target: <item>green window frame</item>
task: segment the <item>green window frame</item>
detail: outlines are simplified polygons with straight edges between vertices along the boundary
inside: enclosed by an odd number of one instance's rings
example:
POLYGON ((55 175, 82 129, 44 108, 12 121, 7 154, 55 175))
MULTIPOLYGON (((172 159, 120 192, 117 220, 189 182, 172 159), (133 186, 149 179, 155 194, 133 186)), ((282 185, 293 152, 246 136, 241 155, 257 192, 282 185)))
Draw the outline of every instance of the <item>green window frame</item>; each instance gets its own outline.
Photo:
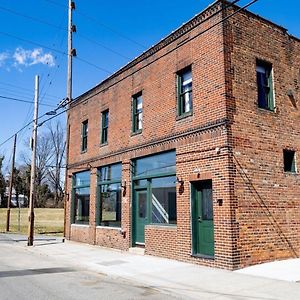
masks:
POLYGON ((108 141, 108 134, 109 118, 109 110, 106 110, 102 112, 102 121, 101 138, 101 144, 106 144, 108 141))
POLYGON ((122 163, 115 163, 117 164, 108 165, 98 168, 97 175, 98 179, 97 184, 97 205, 96 222, 98 226, 113 227, 121 228, 122 212, 122 163))
POLYGON ((257 88, 257 92, 258 98, 257 102, 259 108, 271 111, 274 111, 275 107, 274 99, 273 84, 273 77, 272 64, 259 60, 257 60, 256 64, 257 88))
POLYGON ((74 224, 85 224, 85 225, 89 224, 90 208, 89 210, 90 200, 90 171, 81 171, 83 172, 74 173, 72 177, 72 190, 71 213, 71 223, 74 224))
POLYGON ((192 84, 192 70, 191 66, 188 67, 178 72, 176 76, 177 76, 177 112, 178 116, 184 116, 192 114, 193 109, 192 84))
POLYGON ((142 132, 143 122, 143 101, 142 92, 139 92, 139 93, 133 96, 132 99, 132 132, 134 133, 138 133, 142 132))
POLYGON ((81 152, 85 152, 87 151, 88 141, 88 120, 86 120, 82 122, 82 126, 81 141, 81 152))
POLYGON ((177 183, 176 174, 176 151, 174 150, 138 158, 132 161, 133 168, 132 171, 133 190, 136 192, 144 188, 147 192, 147 217, 150 224, 169 226, 176 226, 177 222, 177 204, 176 181, 177 183))

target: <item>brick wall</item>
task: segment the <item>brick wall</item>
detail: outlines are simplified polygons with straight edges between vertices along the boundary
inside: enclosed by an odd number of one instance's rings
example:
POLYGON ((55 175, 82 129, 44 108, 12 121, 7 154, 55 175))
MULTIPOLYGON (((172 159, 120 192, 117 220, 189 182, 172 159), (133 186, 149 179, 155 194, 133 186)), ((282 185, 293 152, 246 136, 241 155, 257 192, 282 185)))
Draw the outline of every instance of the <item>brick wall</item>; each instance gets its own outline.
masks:
MULTIPOLYGON (((244 266, 272 260, 300 256, 300 179, 299 174, 285 173, 283 167, 283 149, 292 149, 296 151, 296 156, 299 158, 300 142, 299 138, 300 128, 299 98, 300 94, 300 41, 288 35, 285 30, 269 22, 261 20, 253 15, 243 13, 230 20, 228 28, 228 39, 233 41, 232 48, 228 53, 228 57, 231 61, 231 75, 228 71, 228 77, 232 79, 232 87, 233 94, 231 106, 232 110, 233 163, 235 168, 234 179, 234 189, 238 204, 236 215, 239 226, 238 249, 241 254, 240 261, 240 266, 244 266), (258 108, 257 101, 256 68, 256 59, 264 60, 272 64, 274 83, 276 108, 274 112, 258 108), (294 99, 288 96, 288 90, 293 90, 294 99)), ((299 159, 297 163, 300 169, 299 159)))
POLYGON ((69 115, 70 135, 68 192, 71 196, 71 175, 80 170, 91 169, 90 227, 70 226, 70 195, 66 204, 66 234, 67 238, 118 249, 126 250, 132 246, 132 225, 131 160, 143 156, 176 149, 176 175, 184 182, 183 187, 177 186, 177 226, 173 227, 148 225, 145 230, 145 253, 204 265, 232 269, 265 261, 299 255, 300 247, 299 175, 283 173, 282 148, 300 150, 298 102, 292 102, 287 95, 287 89, 292 89, 299 100, 299 68, 299 41, 289 36, 280 28, 249 13, 241 13, 202 35, 197 35, 221 19, 226 13, 214 15, 208 22, 202 23, 203 19, 215 14, 220 8, 222 4, 218 2, 110 78, 83 95, 74 103, 69 115), (213 196, 215 251, 214 259, 201 258, 192 256, 191 226, 191 186, 194 181, 212 179, 213 196), (126 181, 126 191, 122 199, 122 229, 96 227, 96 168, 116 162, 122 162, 122 182, 126 181), (276 112, 268 112, 257 108, 256 58, 267 60, 273 64, 276 99, 276 112), (176 100, 176 72, 191 64, 193 83, 193 115, 182 119, 177 117, 176 100), (131 96, 141 91, 143 96, 143 130, 141 134, 131 135, 131 96), (109 108, 108 145, 100 145, 101 112, 109 108), (88 148, 85 153, 80 153, 81 123, 89 119, 88 148))

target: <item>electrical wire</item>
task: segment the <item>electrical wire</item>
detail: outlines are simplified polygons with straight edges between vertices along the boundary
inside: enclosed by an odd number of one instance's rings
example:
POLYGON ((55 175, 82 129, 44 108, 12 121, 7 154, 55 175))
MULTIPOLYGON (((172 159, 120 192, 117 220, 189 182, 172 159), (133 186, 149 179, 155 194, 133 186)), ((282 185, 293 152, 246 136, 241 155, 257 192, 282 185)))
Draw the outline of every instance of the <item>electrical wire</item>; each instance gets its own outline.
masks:
MULTIPOLYGON (((47 46, 40 43, 36 42, 26 39, 17 36, 6 32, 0 31, 0 34, 6 36, 11 37, 18 40, 40 47, 47 49, 51 51, 55 52, 68 56, 68 54, 67 52, 52 48, 52 47, 47 46)), ((100 70, 106 73, 111 74, 112 74, 112 72, 104 68, 98 66, 84 59, 77 56, 74 57, 79 61, 83 62, 100 70)))
MULTIPOLYGON (((1 82, 0 80, 0 85, 4 85, 19 89, 23 91, 28 91, 25 93, 29 93, 29 91, 31 95, 32 93, 32 89, 27 88, 15 85, 9 83, 1 82)), ((54 98, 56 99, 60 97, 50 94, 47 93, 47 99, 48 97, 50 98, 54 98)), ((32 97, 33 99, 33 94, 32 97)))
MULTIPOLYGON (((92 17, 91 17, 85 13, 84 13, 77 11, 76 13, 81 16, 92 21, 99 26, 100 26, 112 32, 117 35, 118 35, 124 39, 125 39, 138 46, 142 49, 145 50, 147 47, 144 45, 127 36, 113 28, 103 23, 92 17)), ((57 6, 62 7, 65 9, 67 9, 68 8, 64 5, 51 0, 43 0, 45 1, 53 4, 57 6)))
MULTIPOLYGON (((182 45, 205 33, 219 24, 227 20, 243 10, 244 10, 252 5, 259 0, 252 0, 252 1, 242 7, 239 8, 231 14, 222 19, 208 28, 194 36, 190 39, 181 44, 182 45)), ((45 123, 65 113, 74 108, 82 102, 78 102, 73 105, 53 116, 45 120, 38 124, 38 126, 42 126, 45 123)), ((1 147, 8 141, 21 131, 32 123, 32 121, 28 124, 27 124, 14 134, 10 137, 0 144, 0 148, 1 147)), ((96 95, 102 91, 100 91, 86 98, 86 100, 90 99, 96 95)), ((115 84, 116 84, 122 80, 123 80, 129 76, 132 76, 133 73, 126 76, 120 80, 114 83, 115 84)), ((232 3, 227 6, 219 11, 218 10, 219 13, 223 11, 233 4, 234 3, 232 3)), ((155 60, 155 61, 170 53, 170 52, 174 50, 170 50, 170 51, 166 53, 160 57, 155 60)), ((37 119, 41 118, 47 114, 44 114, 44 115, 37 119)), ((146 67, 148 65, 146 65, 142 67, 146 67)), ((76 101, 77 98, 73 100, 76 101)), ((239 1, 237 0, 238 1, 233 1, 235 2, 239 1)))
MULTIPOLYGON (((68 29, 61 26, 63 25, 58 26, 52 23, 50 23, 41 19, 37 18, 27 15, 18 12, 4 7, 0 6, 0 10, 2 10, 10 13, 33 21, 38 23, 42 24, 61 30, 66 30, 68 29)), ((107 50, 125 59, 130 59, 117 51, 94 40, 81 34, 77 33, 76 35, 79 36, 84 39, 107 50)))
MULTIPOLYGON (((33 104, 35 102, 31 101, 30 101, 22 99, 10 97, 5 97, 7 96, 0 95, 1 100, 2 99, 6 99, 9 100, 16 101, 20 102, 33 104)), ((51 107, 56 107, 56 106, 48 104, 44 103, 46 104, 39 104, 41 105, 51 107)))

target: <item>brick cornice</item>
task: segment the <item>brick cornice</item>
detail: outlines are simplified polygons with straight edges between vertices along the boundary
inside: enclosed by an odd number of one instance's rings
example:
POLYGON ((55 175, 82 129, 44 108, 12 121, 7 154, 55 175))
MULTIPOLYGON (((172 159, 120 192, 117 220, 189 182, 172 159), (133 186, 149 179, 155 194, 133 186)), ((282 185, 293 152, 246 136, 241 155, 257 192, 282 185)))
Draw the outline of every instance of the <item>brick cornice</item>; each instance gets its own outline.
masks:
POLYGON ((216 122, 211 122, 196 128, 187 130, 187 131, 179 133, 169 135, 161 139, 157 140, 153 140, 149 142, 143 143, 133 147, 129 147, 125 148, 102 155, 100 155, 71 164, 67 165, 67 170, 74 168, 83 167, 89 163, 108 158, 114 156, 121 155, 131 151, 136 151, 147 148, 165 144, 177 140, 186 138, 189 136, 195 136, 207 131, 215 130, 221 127, 225 127, 229 124, 228 120, 225 118, 215 121, 216 122))

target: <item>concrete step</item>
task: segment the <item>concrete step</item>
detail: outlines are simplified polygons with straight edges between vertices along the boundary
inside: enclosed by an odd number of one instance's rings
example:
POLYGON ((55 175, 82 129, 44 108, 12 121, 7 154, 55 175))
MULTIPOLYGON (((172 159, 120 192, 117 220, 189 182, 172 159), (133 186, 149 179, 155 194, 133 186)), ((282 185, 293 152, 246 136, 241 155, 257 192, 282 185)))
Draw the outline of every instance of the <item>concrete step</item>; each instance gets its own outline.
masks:
POLYGON ((129 247, 129 252, 135 254, 141 255, 145 255, 145 248, 143 247, 131 247, 130 249, 129 247))

